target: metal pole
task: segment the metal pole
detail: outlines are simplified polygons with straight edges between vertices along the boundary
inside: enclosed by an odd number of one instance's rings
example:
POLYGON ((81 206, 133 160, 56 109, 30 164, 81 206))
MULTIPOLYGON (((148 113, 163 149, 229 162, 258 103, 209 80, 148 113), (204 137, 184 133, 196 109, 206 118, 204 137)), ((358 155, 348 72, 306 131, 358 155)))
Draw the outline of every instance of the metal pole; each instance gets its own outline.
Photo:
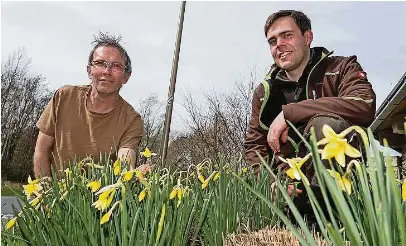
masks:
POLYGON ((164 141, 162 149, 161 156, 162 165, 163 167, 167 154, 168 143, 172 114, 175 89, 176 80, 178 67, 180 48, 183 28, 184 16, 186 1, 182 1, 178 27, 177 38, 175 46, 174 56, 172 66, 170 82, 168 97, 165 117, 164 130, 164 134, 163 139, 164 141))

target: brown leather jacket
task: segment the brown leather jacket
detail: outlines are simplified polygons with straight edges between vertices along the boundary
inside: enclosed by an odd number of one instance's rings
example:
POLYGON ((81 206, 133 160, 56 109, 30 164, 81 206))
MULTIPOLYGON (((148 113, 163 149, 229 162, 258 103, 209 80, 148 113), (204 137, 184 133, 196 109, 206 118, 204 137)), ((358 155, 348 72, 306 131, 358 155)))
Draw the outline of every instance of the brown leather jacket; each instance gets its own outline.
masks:
POLYGON ((270 125, 278 114, 283 111, 285 119, 293 123, 297 127, 304 125, 315 115, 321 113, 333 113, 340 116, 352 124, 367 127, 371 124, 374 118, 376 105, 376 96, 366 75, 359 63, 356 56, 345 57, 337 56, 329 56, 333 53, 321 47, 311 48, 311 58, 301 77, 298 82, 290 81, 283 70, 273 65, 265 80, 259 85, 254 92, 252 103, 252 114, 244 143, 246 160, 251 164, 260 162, 255 150, 265 157, 271 152, 267 142, 267 133, 270 125))

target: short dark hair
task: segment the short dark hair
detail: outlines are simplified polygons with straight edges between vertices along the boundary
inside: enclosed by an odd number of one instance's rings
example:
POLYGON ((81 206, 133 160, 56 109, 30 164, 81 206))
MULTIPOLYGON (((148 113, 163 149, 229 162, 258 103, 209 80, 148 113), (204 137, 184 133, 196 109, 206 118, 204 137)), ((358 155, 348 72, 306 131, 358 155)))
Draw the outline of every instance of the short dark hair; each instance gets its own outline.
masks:
POLYGON ((295 22, 303 34, 307 31, 312 29, 311 28, 311 22, 310 20, 303 12, 294 10, 279 10, 279 11, 272 14, 267 18, 264 28, 265 36, 266 36, 269 29, 274 23, 278 18, 289 16, 287 17, 292 17, 295 22))
POLYGON ((99 32, 98 36, 93 35, 94 39, 90 44, 94 45, 89 55, 88 61, 88 65, 90 65, 93 60, 93 56, 94 52, 98 47, 105 46, 109 46, 117 48, 121 53, 125 61, 125 71, 129 73, 132 73, 131 60, 127 52, 120 43, 121 39, 122 39, 121 35, 116 36, 108 33, 99 32))

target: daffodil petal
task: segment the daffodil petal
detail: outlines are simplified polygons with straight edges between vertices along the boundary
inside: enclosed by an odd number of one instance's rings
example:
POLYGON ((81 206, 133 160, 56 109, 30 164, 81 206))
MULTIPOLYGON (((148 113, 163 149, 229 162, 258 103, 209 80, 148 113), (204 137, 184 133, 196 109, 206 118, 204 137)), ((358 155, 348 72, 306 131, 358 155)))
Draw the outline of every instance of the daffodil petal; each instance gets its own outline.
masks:
POLYGON ((200 173, 198 173, 198 178, 202 184, 203 182, 204 184, 205 180, 202 174, 200 173))
POLYGON ((297 169, 295 170, 294 170, 293 174, 296 180, 301 180, 301 177, 299 172, 301 172, 297 169))
POLYGON ((213 180, 214 181, 215 181, 219 179, 220 177, 220 172, 218 172, 214 175, 213 180))
POLYGON ((6 229, 10 229, 11 228, 16 224, 17 217, 14 217, 14 218, 8 221, 6 225, 6 229))
POLYGON ((151 157, 151 151, 149 150, 150 149, 146 147, 144 153, 143 151, 143 155, 147 158, 151 157))
POLYGON ((177 195, 179 202, 182 198, 183 192, 181 188, 179 188, 177 194, 177 195))
POLYGON ((330 126, 325 124, 324 126, 323 124, 322 131, 324 136, 328 139, 337 138, 337 134, 335 132, 330 126))
POLYGON ((133 176, 133 172, 129 171, 127 172, 125 172, 124 175, 124 180, 126 181, 130 181, 131 180, 133 176))
POLYGON ((120 159, 118 159, 114 162, 113 167, 114 175, 118 175, 119 174, 121 170, 121 166, 120 159))
POLYGON ((346 191, 350 196, 352 191, 352 186, 350 181, 346 178, 344 178, 346 177, 342 178, 343 185, 345 189, 343 190, 346 191))
POLYGON ((204 189, 208 186, 209 180, 207 180, 203 182, 202 185, 202 189, 204 189))
POLYGON ((177 190, 175 187, 175 190, 174 188, 170 194, 170 197, 168 198, 173 199, 177 194, 177 190))
POLYGON ((351 146, 351 145, 347 143, 346 145, 345 143, 345 154, 350 157, 355 158, 361 157, 361 153, 355 148, 351 146))
POLYGON ((402 200, 405 201, 406 201, 406 179, 405 179, 402 185, 402 200))
POLYGON ((340 145, 336 142, 329 142, 324 148, 322 152, 322 159, 330 159, 335 156, 337 155, 337 154, 340 150, 340 145))
POLYGON ((294 169, 292 168, 290 168, 284 172, 292 179, 294 179, 294 169))
POLYGON ((345 160, 345 156, 344 152, 339 152, 335 157, 335 159, 337 162, 338 163, 343 167, 345 167, 346 163, 345 160))
POLYGON ((139 202, 140 202, 145 198, 146 194, 146 190, 144 189, 145 190, 141 191, 141 194, 140 192, 138 199, 139 197, 139 202))
POLYGON ((108 222, 110 218, 112 213, 110 210, 109 212, 108 212, 104 215, 103 216, 101 219, 100 224, 101 225, 107 222, 107 220, 108 222))

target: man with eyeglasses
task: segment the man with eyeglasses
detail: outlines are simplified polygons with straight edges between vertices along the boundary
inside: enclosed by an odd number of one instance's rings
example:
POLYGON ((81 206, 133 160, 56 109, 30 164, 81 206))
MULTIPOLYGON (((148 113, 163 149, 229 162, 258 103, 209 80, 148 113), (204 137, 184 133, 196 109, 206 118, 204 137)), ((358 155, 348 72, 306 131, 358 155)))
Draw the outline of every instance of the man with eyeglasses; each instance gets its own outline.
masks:
POLYGON ((92 43, 94 46, 89 55, 87 69, 88 77, 91 81, 90 85, 76 86, 64 86, 58 89, 46 107, 36 125, 40 129, 34 155, 34 172, 36 177, 50 176, 52 167, 57 170, 65 169, 73 161, 77 162, 87 157, 91 157, 96 162, 103 162, 107 156, 113 160, 118 158, 129 163, 131 168, 135 168, 136 151, 143 135, 143 125, 141 117, 128 102, 123 99, 119 94, 120 89, 130 78, 132 70, 130 57, 120 43, 121 38, 108 34, 100 33, 92 43))

